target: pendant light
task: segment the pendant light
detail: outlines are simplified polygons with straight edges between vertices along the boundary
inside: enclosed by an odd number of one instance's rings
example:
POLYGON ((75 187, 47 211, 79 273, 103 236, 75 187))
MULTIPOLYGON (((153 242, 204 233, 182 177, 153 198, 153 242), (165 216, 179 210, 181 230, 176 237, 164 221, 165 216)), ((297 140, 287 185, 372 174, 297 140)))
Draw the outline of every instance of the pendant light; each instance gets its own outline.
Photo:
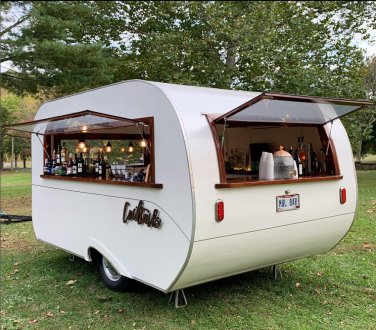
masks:
POLYGON ((127 151, 132 153, 134 151, 134 147, 132 141, 130 141, 128 149, 129 150, 127 151))
POLYGON ((86 147, 85 139, 82 137, 79 139, 78 146, 78 147, 82 149, 86 147))
POLYGON ((109 140, 108 142, 105 149, 106 149, 107 154, 108 153, 112 151, 112 146, 109 140))
POLYGON ((147 145, 147 143, 144 137, 145 135, 144 126, 143 128, 143 133, 141 135, 143 139, 141 140, 139 144, 141 146, 139 147, 145 148, 147 145))

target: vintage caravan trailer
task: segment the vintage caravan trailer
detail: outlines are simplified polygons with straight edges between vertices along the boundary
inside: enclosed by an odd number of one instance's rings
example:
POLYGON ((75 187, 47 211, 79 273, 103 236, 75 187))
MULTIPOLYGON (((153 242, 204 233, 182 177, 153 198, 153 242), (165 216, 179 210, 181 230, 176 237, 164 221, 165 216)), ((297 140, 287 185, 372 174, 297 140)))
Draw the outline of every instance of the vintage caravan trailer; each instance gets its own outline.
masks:
POLYGON ((47 102, 40 107, 33 122, 14 125, 9 128, 32 132, 32 156, 33 162, 32 185, 32 210, 34 230, 38 239, 89 261, 97 259, 104 282, 114 290, 124 291, 130 279, 145 283, 166 293, 240 273, 321 253, 332 249, 348 231, 354 220, 357 203, 357 185, 352 152, 346 132, 338 118, 372 103, 368 102, 270 93, 235 91, 177 85, 137 80, 130 80, 47 102), (284 179, 263 179, 257 175, 261 152, 274 152, 280 145, 300 156, 304 172, 284 179), (92 146, 86 161, 79 158, 76 162, 90 173, 76 172, 51 174, 48 170, 49 159, 65 141, 69 153, 84 152, 85 147, 92 146), (104 164, 102 173, 94 172, 90 162, 102 149, 105 159, 112 167, 112 173, 104 164), (130 160, 129 145, 137 147, 140 141, 145 144, 138 160, 130 160), (115 152, 124 154, 124 177, 113 163, 115 152), (147 176, 134 175, 147 169, 147 176))

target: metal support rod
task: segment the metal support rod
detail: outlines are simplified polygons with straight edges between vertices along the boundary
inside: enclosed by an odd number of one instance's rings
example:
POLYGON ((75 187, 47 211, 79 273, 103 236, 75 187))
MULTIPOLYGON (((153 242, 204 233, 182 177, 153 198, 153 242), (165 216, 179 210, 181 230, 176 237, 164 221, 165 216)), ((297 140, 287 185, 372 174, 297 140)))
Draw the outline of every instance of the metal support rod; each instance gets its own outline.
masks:
POLYGON ((328 154, 328 152, 331 140, 331 134, 333 125, 333 121, 331 121, 331 125, 330 132, 328 140, 328 143, 325 155, 327 156, 328 154))
POLYGON ((176 292, 172 292, 171 293, 168 303, 170 303, 172 297, 174 293, 175 293, 175 298, 174 307, 177 308, 182 308, 188 305, 186 297, 183 289, 179 290, 174 291, 176 292), (180 291, 181 291, 183 298, 183 305, 179 305, 179 299, 180 291))
POLYGON ((40 139, 39 140, 39 136, 37 132, 36 135, 42 146, 44 150, 45 151, 48 158, 50 161, 50 157, 47 150, 46 150, 44 145, 40 139))

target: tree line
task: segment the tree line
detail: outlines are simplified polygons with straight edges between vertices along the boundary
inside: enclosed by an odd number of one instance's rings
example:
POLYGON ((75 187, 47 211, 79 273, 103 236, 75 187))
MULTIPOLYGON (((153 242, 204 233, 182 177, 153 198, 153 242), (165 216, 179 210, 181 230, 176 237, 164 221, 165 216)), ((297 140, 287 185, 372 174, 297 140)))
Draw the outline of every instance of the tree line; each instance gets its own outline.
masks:
MULTIPOLYGON (((269 91, 305 95, 355 99, 375 99, 375 58, 367 59, 363 50, 352 42, 356 36, 360 42, 372 42, 369 30, 376 30, 376 2, 370 1, 147 1, 2 1, 1 19, 3 28, 1 33, 2 66, 13 67, 1 73, 2 87, 16 95, 29 95, 48 98, 62 96, 128 79, 143 79, 169 83, 251 91, 269 91)), ((350 116, 344 121, 357 158, 368 152, 375 152, 375 108, 371 107, 350 116)))

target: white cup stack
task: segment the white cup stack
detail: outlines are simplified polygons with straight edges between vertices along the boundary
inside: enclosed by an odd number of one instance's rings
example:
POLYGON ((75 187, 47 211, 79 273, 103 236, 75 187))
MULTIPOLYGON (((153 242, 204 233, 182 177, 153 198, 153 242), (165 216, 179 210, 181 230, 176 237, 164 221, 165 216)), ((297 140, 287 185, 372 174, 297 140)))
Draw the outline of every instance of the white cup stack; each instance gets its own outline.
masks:
POLYGON ((259 180, 265 180, 265 166, 266 158, 268 153, 263 151, 260 159, 259 170, 259 180))
POLYGON ((273 155, 272 153, 268 153, 266 157, 265 166, 265 180, 274 180, 274 164, 273 155))

